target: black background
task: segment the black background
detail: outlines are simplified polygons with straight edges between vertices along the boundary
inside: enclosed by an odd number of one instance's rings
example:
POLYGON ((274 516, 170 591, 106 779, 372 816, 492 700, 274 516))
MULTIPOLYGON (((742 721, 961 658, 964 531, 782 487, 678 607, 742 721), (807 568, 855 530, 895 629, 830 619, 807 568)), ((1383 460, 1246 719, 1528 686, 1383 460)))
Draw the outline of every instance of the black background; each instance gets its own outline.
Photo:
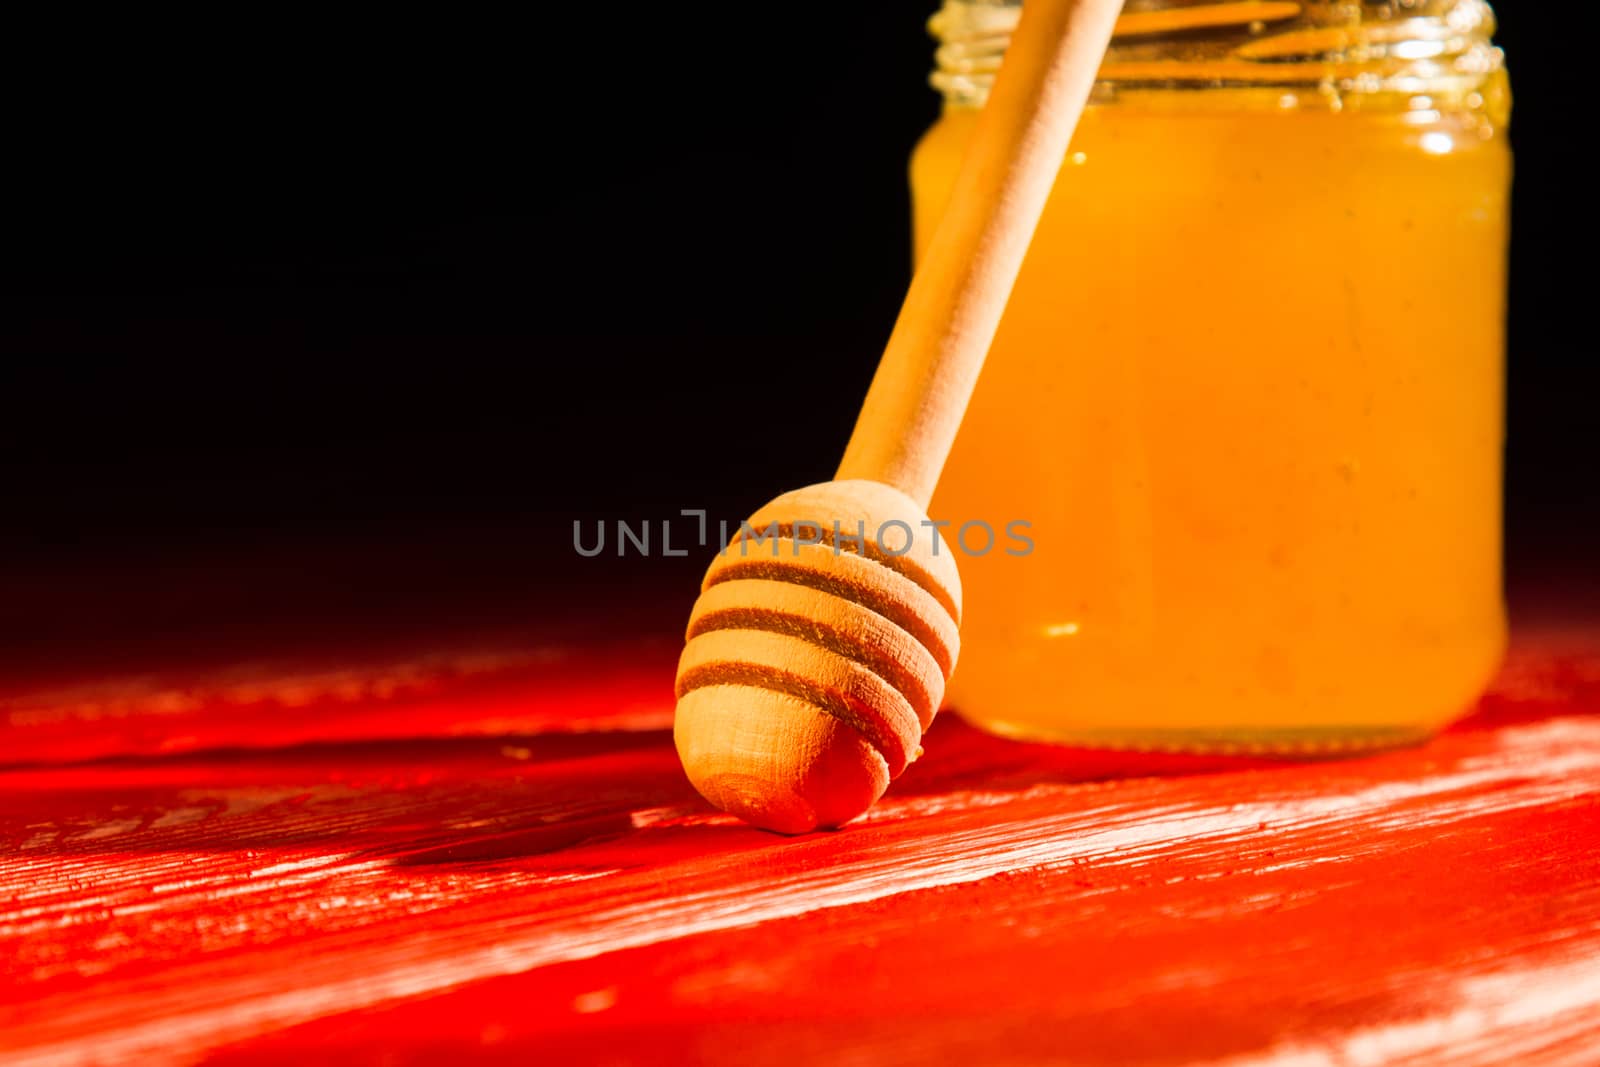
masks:
MULTIPOLYGON (((422 616, 445 601, 464 617, 526 610, 554 587, 630 578, 626 563, 576 561, 568 547, 573 517, 643 518, 701 505, 734 519, 779 491, 829 477, 910 274, 906 157, 938 109, 926 79, 933 46, 922 28, 932 2, 841 5, 570 6, 507 22, 467 16, 332 25, 325 17, 53 27, 23 41, 7 109, 7 199, 0 348, 0 582, 6 636, 27 645, 62 636, 211 628, 227 616, 292 617, 311 589, 330 618, 422 616), (201 596, 192 577, 210 568, 221 577, 201 596)), ((1525 0, 1497 4, 1517 101, 1508 465, 1508 558, 1513 586, 1592 579, 1597 522, 1594 368, 1577 68, 1560 60, 1564 18, 1525 0)))

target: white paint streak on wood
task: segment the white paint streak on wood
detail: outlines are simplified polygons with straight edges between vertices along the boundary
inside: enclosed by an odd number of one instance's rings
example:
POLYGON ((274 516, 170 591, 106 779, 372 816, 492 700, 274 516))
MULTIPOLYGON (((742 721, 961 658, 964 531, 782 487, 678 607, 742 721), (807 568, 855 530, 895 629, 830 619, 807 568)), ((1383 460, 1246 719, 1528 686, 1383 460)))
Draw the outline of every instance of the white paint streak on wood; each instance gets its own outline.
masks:
POLYGON ((1600 960, 1584 959, 1539 968, 1481 972, 1450 980, 1450 988, 1434 995, 1449 1008, 1413 1019, 1361 1028, 1317 1041, 1295 1041, 1254 1054, 1215 1061, 1211 1067, 1384 1067, 1389 1064, 1444 1063, 1468 1065, 1512 1065, 1538 1052, 1541 1064, 1566 1063, 1592 1065, 1600 1054, 1600 960), (1568 1059, 1551 1059, 1550 1052, 1568 1049, 1568 1059))

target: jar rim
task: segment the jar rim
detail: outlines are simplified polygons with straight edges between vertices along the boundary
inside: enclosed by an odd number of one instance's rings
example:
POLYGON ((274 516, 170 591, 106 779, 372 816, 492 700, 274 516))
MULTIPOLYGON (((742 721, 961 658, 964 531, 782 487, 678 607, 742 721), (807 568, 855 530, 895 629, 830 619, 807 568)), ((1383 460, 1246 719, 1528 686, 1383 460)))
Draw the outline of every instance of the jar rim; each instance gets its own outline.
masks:
MULTIPOLYGON (((1433 111, 1479 111, 1498 124, 1509 110, 1502 51, 1491 42, 1496 20, 1486 0, 1127 0, 1098 78, 1092 103, 1106 104, 1159 92, 1209 90, 1276 108, 1415 110, 1419 99, 1433 111)), ((1022 0, 947 0, 927 23, 938 44, 930 83, 954 106, 982 106, 1018 16, 1022 0)))

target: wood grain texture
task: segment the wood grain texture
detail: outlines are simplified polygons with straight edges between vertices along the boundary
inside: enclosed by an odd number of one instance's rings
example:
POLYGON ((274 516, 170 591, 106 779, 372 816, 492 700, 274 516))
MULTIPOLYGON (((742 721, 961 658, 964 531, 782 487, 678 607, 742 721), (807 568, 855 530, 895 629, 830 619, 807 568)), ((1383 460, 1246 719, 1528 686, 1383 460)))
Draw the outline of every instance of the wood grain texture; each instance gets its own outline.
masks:
POLYGON ((690 618, 675 683, 674 738, 685 773, 705 800, 755 826, 788 834, 840 826, 868 809, 920 753, 923 732, 943 702, 944 687, 959 654, 960 584, 952 548, 941 543, 918 503, 889 484, 859 480, 822 483, 783 494, 758 511, 709 566, 690 618))
POLYGON ((929 504, 1030 243, 1110 41, 1122 0, 1036 0, 1022 11, 1008 40, 1003 61, 966 151, 941 220, 923 254, 835 478, 880 481, 904 491, 924 510, 929 504))
MULTIPOLYGON (((671 665, 610 678, 601 692, 621 694, 608 724, 603 699, 580 703, 585 731, 362 742, 326 721, 327 741, 283 749, 186 754, 0 770, 0 1059, 9 1064, 172 1063, 684 1062, 1306 1064, 1595 1062, 1600 1019, 1600 629, 1523 633, 1495 690, 1475 715, 1425 747, 1345 762, 1302 764, 1102 755, 996 741, 946 716, 933 726, 927 751, 868 816, 839 833, 777 838, 707 809, 683 779, 665 729, 640 729, 638 695, 659 689, 665 707, 671 665)), ((429 690, 433 734, 490 718, 458 671, 429 690)), ((515 706, 518 683, 503 676, 490 702, 515 706)), ((529 699, 553 679, 524 677, 529 699)))

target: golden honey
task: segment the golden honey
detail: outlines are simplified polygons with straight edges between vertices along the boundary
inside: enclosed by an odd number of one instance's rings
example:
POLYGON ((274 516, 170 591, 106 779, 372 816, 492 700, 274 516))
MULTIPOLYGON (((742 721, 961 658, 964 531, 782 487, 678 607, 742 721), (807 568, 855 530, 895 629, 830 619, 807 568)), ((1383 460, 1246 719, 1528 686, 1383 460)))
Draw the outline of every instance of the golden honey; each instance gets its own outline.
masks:
MULTIPOLYGON (((1004 734, 1092 745, 1223 751, 1321 752, 1402 743, 1425 735, 1470 707, 1495 669, 1506 639, 1500 575, 1504 280, 1510 157, 1504 134, 1505 84, 1482 3, 1181 5, 1131 2, 1038 229, 930 513, 938 520, 1026 525, 1031 552, 1004 538, 986 555, 963 554, 963 649, 949 701, 965 718, 1004 734)), ((927 244, 982 104, 984 60, 1001 51, 1009 4, 948 4, 938 20, 946 111, 917 148, 911 166, 917 246, 927 244)))

